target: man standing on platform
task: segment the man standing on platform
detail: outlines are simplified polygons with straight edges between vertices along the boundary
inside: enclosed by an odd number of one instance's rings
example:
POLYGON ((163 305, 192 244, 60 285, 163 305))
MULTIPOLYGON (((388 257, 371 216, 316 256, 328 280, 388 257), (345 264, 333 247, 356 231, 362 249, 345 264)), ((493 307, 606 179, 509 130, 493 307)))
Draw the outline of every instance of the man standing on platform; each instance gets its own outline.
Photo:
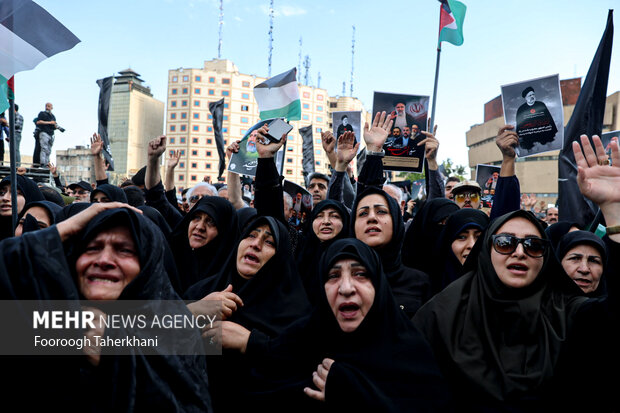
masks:
POLYGON ((53 105, 49 102, 45 104, 45 110, 39 113, 35 123, 40 131, 37 138, 40 148, 40 156, 38 160, 37 157, 36 148, 33 158, 33 164, 47 165, 50 161, 50 158, 52 147, 54 140, 54 130, 58 128, 55 117, 52 113, 53 105))

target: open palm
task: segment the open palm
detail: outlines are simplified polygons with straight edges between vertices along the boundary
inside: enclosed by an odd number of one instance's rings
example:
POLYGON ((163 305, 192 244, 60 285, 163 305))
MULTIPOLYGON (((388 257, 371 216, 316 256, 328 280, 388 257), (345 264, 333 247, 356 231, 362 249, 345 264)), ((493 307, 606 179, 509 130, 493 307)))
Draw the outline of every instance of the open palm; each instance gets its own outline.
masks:
POLYGON ((573 150, 578 168, 578 175, 577 179, 580 190, 582 194, 600 206, 605 204, 620 203, 620 155, 617 138, 614 138, 611 143, 611 158, 612 166, 605 165, 607 158, 599 136, 593 136, 594 147, 593 149, 586 135, 581 135, 581 148, 578 142, 573 142, 573 150))

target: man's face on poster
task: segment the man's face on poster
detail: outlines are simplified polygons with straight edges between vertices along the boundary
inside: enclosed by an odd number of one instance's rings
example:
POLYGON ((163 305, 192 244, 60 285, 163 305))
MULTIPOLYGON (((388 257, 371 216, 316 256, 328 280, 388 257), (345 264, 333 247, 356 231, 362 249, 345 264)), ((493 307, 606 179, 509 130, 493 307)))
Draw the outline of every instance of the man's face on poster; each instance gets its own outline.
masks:
POLYGON ((396 109, 399 116, 400 115, 404 114, 405 108, 405 107, 404 103, 399 103, 396 105, 396 109))
POLYGON ((411 126, 411 135, 415 137, 419 132, 420 130, 418 126, 414 124, 414 125, 411 126))
POLYGON ((499 173, 497 172, 493 172, 492 175, 493 178, 496 179, 499 177, 499 173))
POLYGON ((403 129, 403 136, 407 138, 410 136, 410 128, 407 126, 406 125, 403 129))
POLYGON ((342 125, 347 126, 348 124, 348 118, 346 117, 345 116, 342 120, 342 125))
POLYGON ((401 133, 401 132, 400 128, 396 127, 392 129, 392 136, 396 137, 400 137, 401 133))
POLYGON ((526 102, 529 106, 532 106, 534 103, 536 99, 534 91, 531 91, 527 93, 525 98, 526 102))

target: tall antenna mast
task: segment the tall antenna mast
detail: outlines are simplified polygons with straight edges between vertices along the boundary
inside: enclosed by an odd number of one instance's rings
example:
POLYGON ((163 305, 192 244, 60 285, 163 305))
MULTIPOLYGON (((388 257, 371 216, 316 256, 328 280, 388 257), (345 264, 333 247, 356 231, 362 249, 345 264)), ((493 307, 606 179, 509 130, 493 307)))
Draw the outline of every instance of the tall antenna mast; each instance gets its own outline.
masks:
POLYGON ((274 7, 274 0, 270 0, 269 17, 270 15, 269 37, 269 43, 268 66, 268 77, 271 77, 272 58, 273 46, 273 29, 274 7))
POLYGON ((304 60, 305 74, 305 85, 308 86, 309 82, 309 71, 311 63, 309 55, 306 55, 304 60))
POLYGON ((351 69, 350 90, 350 94, 351 98, 353 96, 354 86, 354 58, 355 38, 355 27, 353 24, 352 29, 352 48, 351 69))
POLYGON ((219 33, 218 54, 218 59, 222 58, 221 57, 221 53, 223 34, 223 19, 224 15, 223 14, 223 0, 220 0, 220 4, 219 8, 220 12, 219 17, 219 33))
POLYGON ((317 88, 320 88, 321 78, 321 74, 319 71, 318 74, 317 88))
POLYGON ((302 72, 302 38, 300 35, 299 41, 299 45, 298 64, 298 73, 301 74, 302 72))
POLYGON ((342 96, 345 96, 346 94, 346 83, 344 80, 342 83, 342 96))

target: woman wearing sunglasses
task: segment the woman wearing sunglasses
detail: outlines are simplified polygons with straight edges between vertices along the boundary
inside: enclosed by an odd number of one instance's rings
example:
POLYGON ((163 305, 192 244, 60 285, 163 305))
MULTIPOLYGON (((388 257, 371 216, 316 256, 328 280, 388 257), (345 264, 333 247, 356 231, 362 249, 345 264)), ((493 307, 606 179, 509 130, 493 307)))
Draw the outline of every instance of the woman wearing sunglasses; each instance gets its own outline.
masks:
MULTIPOLYGON (((530 212, 515 211, 495 219, 476 245, 478 262, 467 262, 468 273, 451 284, 433 298, 416 313, 413 322, 424 334, 434 350, 441 368, 457 394, 457 403, 466 411, 535 411, 586 408, 590 411, 609 411, 611 395, 603 387, 612 388, 612 380, 588 380, 593 377, 607 377, 615 370, 616 351, 608 351, 617 321, 613 315, 615 311, 615 288, 610 277, 607 297, 588 298, 565 273, 555 258, 549 241, 541 225, 530 212), (597 394, 596 398, 583 396, 597 394)), ((601 158, 606 156, 599 138, 593 136, 596 154, 586 137, 582 136, 583 154, 577 143, 573 147, 579 171, 578 181, 581 193, 600 206, 608 228, 605 240, 609 253, 610 274, 618 274, 618 254, 620 250, 620 161, 617 139, 612 144, 612 167, 606 166, 601 158)))

